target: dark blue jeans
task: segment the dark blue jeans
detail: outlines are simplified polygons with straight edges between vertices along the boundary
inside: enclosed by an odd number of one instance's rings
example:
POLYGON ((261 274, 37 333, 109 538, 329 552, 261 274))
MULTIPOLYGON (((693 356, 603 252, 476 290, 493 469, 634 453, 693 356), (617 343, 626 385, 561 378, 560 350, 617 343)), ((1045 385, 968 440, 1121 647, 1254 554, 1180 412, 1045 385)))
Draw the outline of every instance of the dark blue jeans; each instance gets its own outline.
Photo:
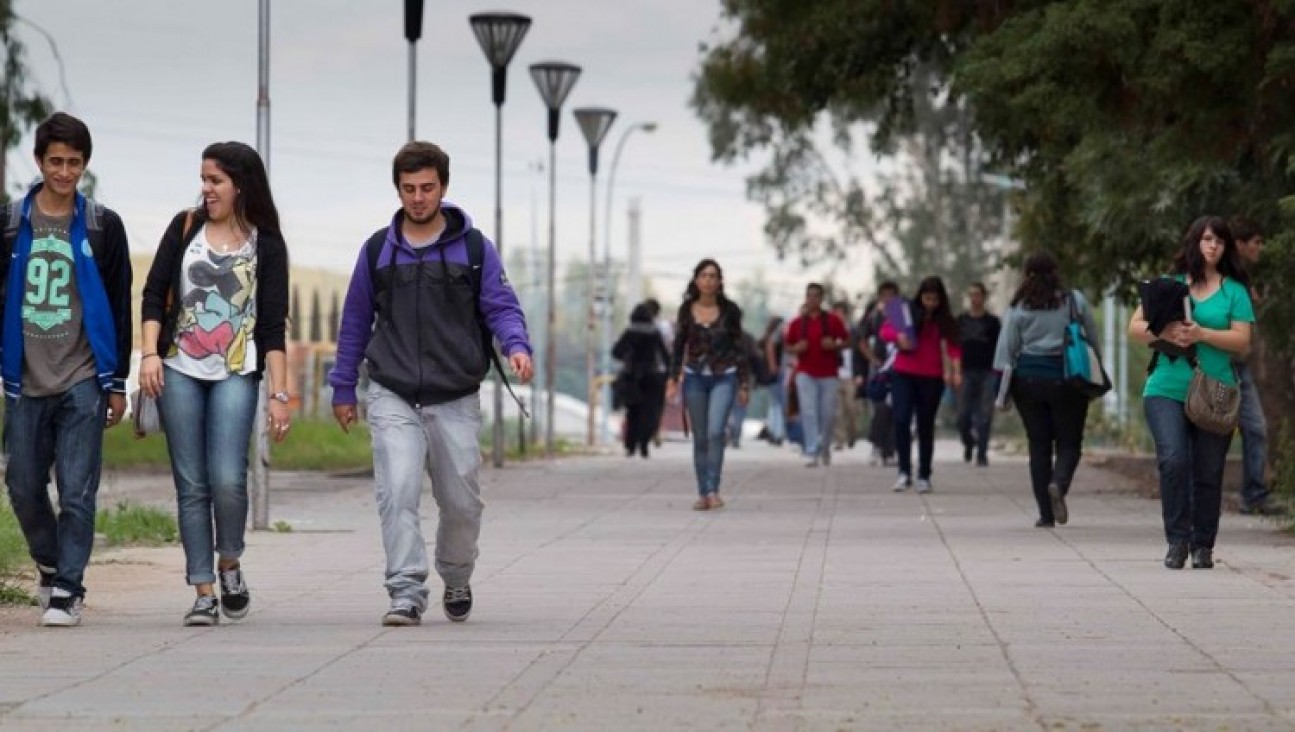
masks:
POLYGON ((1266 420, 1252 370, 1244 363, 1235 363, 1239 381, 1241 399, 1239 418, 1239 430, 1241 434, 1243 451, 1243 478, 1240 492, 1242 505, 1248 507, 1261 506, 1269 500, 1270 492, 1266 484, 1267 438, 1266 420))
POLYGON ((232 375, 225 380, 211 381, 192 378, 168 367, 165 371, 165 383, 159 403, 177 495, 178 522, 186 559, 186 579, 190 585, 214 583, 216 579, 212 545, 222 558, 236 559, 243 553, 248 504, 247 481, 248 453, 260 382, 252 376, 232 375))
POLYGON ((97 495, 100 479, 103 435, 107 405, 106 395, 93 377, 76 385, 58 396, 6 398, 4 442, 8 458, 6 480, 11 504, 25 536, 31 557, 43 568, 56 570, 54 585, 79 597, 84 597, 83 575, 93 549, 97 495), (57 482, 59 510, 55 515, 47 486, 52 465, 57 482))
POLYGON ((987 457, 996 395, 995 386, 996 379, 993 370, 970 369, 964 370, 962 387, 959 393, 957 424, 962 442, 965 447, 974 448, 978 458, 983 459, 987 457))
POLYGON ((1165 535, 1169 543, 1186 543, 1194 547, 1214 548, 1220 519, 1223 471, 1231 437, 1214 434, 1197 428, 1186 417, 1183 402, 1163 397, 1149 397, 1144 402, 1146 419, 1155 443, 1159 472, 1159 480, 1165 535))
POLYGON ((896 449, 898 456, 898 472, 903 475, 913 478, 911 450, 913 420, 916 415, 919 447, 918 479, 927 480, 931 477, 935 434, 935 423, 945 385, 943 378, 917 376, 894 371, 891 382, 892 404, 896 449))
POLYGON ((684 401, 692 433, 694 449, 694 465, 699 494, 704 497, 719 492, 726 442, 726 430, 729 414, 735 401, 737 381, 736 374, 710 375, 686 373, 683 380, 684 401))

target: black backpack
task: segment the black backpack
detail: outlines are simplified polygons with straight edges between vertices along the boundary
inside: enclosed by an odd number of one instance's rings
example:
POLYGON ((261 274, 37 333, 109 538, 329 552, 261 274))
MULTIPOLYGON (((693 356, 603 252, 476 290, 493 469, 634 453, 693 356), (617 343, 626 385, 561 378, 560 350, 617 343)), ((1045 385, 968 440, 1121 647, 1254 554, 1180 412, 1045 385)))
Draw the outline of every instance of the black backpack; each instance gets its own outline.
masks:
MULTIPOLYGON (((470 285, 476 305, 475 317, 480 335, 482 349, 489 357, 505 388, 517 404, 524 419, 531 417, 523 402, 514 392, 502 365, 499 353, 494 344, 494 338, 480 310, 484 255, 484 238, 479 229, 473 227, 464 236, 467 253, 470 285)), ((380 258, 390 227, 385 227, 373 235, 365 244, 365 250, 371 283, 371 287, 376 293, 378 286, 376 276, 380 258)), ((392 258, 393 266, 395 255, 393 251, 392 258)))

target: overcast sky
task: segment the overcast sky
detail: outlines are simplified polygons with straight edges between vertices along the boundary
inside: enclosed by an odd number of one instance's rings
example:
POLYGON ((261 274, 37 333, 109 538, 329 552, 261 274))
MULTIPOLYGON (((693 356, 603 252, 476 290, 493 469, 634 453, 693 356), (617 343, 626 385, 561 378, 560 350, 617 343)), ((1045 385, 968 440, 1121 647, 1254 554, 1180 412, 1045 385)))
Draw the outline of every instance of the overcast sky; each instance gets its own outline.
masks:
MULTIPOLYGON (((526 66, 541 60, 566 60, 585 68, 564 109, 558 148, 558 258, 588 256, 589 184, 585 143, 569 111, 578 106, 607 106, 621 113, 603 146, 598 195, 598 248, 602 250, 605 183, 615 145, 631 123, 651 120, 660 124, 654 135, 636 131, 627 143, 616 174, 613 255, 625 255, 625 207, 631 196, 642 199, 645 269, 666 297, 679 292, 699 257, 714 256, 724 265, 730 282, 762 269, 789 305, 815 273, 776 260, 761 234, 762 211, 744 198, 744 177, 752 168, 711 164, 705 129, 687 105, 702 42, 712 37, 719 22, 718 0, 513 0, 500 4, 428 1, 418 56, 418 137, 441 144, 452 157, 450 199, 466 208, 486 234, 493 237, 493 113, 487 64, 466 21, 471 12, 505 9, 530 15, 535 21, 511 67, 504 116, 504 247, 533 246, 533 225, 547 243, 547 176, 531 170, 548 156, 544 109, 526 66)), ((197 200, 200 150, 211 141, 230 139, 256 143, 257 1, 179 2, 172 0, 17 0, 16 13, 49 31, 57 43, 66 76, 66 96, 48 43, 29 27, 18 25, 39 82, 56 103, 89 123, 95 143, 91 168, 100 178, 99 198, 124 216, 134 251, 151 251, 173 212, 197 200)), ((363 239, 387 220, 398 204, 390 179, 390 158, 407 137, 407 55, 400 0, 273 0, 271 24, 271 182, 295 262, 350 272, 363 239)), ((29 137, 9 156, 10 180, 28 180, 35 174, 29 137)))

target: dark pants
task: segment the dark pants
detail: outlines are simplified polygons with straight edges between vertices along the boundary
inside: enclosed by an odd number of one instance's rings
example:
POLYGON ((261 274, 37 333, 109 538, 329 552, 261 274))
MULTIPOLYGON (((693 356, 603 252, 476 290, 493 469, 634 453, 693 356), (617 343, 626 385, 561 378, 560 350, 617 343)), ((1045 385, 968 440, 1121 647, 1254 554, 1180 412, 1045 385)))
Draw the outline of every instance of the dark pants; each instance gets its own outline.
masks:
POLYGON ((642 397, 626 408, 625 448, 628 453, 638 452, 644 456, 648 455, 649 444, 656 432, 660 417, 660 403, 657 396, 665 380, 655 372, 639 376, 640 393, 642 397))
POLYGON ((1218 530, 1221 508, 1223 470, 1232 435, 1218 435, 1195 427, 1186 417, 1183 402, 1163 397, 1149 397, 1144 402, 1146 419, 1156 447, 1163 518, 1166 541, 1172 544, 1185 543, 1193 547, 1213 548, 1218 530))
POLYGON ((94 543, 97 493, 100 481, 103 433, 107 406, 106 395, 93 378, 79 383, 60 395, 45 397, 5 398, 4 443, 8 458, 6 482, 12 507, 25 536, 31 556, 42 569, 55 571, 54 586, 79 597, 84 597, 83 577, 94 543), (47 493, 51 466, 56 476, 59 510, 56 515, 47 493))
POLYGON ((1058 379, 1023 377, 1013 377, 1012 396, 1027 434, 1031 483, 1041 519, 1047 522, 1055 522, 1048 486, 1055 483, 1064 496, 1068 492, 1081 456, 1083 435, 1089 403, 1087 398, 1058 379))
POLYGON ((893 457, 895 450, 895 435, 892 406, 884 400, 872 402, 872 416, 870 422, 868 439, 885 461, 893 457))
POLYGON ((935 423, 945 385, 942 378, 917 376, 895 372, 892 376, 892 404, 896 450, 898 454, 898 469, 900 474, 912 476, 911 444, 913 419, 916 415, 919 449, 919 464, 917 478, 926 481, 931 477, 934 447, 935 423))
POLYGON ((979 459, 986 460, 993 417, 993 403, 996 397, 994 372, 990 370, 971 369, 963 371, 963 384, 959 395, 957 425, 964 447, 974 448, 979 459))

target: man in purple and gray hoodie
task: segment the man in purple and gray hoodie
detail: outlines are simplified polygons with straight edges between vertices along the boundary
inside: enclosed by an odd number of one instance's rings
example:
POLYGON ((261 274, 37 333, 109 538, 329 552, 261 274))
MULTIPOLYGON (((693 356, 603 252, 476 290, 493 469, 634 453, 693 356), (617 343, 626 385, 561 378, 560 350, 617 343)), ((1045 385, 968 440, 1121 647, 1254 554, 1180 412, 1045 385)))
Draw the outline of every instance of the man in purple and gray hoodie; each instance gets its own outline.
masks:
POLYGON ((330 375, 335 418, 345 432, 357 421, 357 387, 360 362, 367 359, 370 383, 365 396, 372 437, 376 491, 386 557, 386 588, 392 602, 381 623, 391 626, 419 625, 428 602, 428 559, 419 519, 423 468, 429 473, 440 515, 437 533, 435 567, 445 585, 443 608, 450 621, 466 621, 473 605, 469 581, 476 561, 483 506, 478 481, 482 417, 478 390, 491 362, 480 324, 498 341, 516 377, 526 383, 532 375, 531 351, 523 313, 494 246, 477 232, 465 212, 443 199, 449 180, 449 158, 438 146, 425 142, 412 142, 402 147, 393 160, 393 178, 402 206, 388 226, 373 234, 361 252, 348 289, 338 340, 335 368, 330 375), (480 271, 474 273, 470 251, 474 245, 480 249, 480 271))

